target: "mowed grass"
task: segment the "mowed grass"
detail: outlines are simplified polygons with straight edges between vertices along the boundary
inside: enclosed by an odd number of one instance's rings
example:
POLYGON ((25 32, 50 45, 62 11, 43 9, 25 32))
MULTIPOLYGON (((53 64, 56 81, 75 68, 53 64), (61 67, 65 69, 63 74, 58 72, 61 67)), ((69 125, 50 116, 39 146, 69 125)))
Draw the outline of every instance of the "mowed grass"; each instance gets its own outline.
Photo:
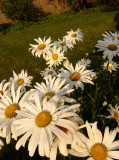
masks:
POLYGON ((69 32, 71 29, 76 30, 80 28, 84 34, 84 38, 83 43, 81 41, 76 47, 76 52, 74 48, 72 51, 70 49, 66 54, 67 58, 68 56, 69 61, 75 64, 78 60, 84 57, 85 57, 86 52, 87 53, 91 54, 98 40, 103 38, 102 34, 106 31, 110 30, 114 31, 118 31, 116 27, 117 23, 114 19, 118 13, 117 11, 112 11, 114 12, 97 12, 91 13, 84 15, 75 14, 69 17, 67 16, 61 18, 50 22, 50 23, 36 25, 22 30, 16 31, 8 32, 5 34, 0 33, 0 62, 1 60, 0 67, 0 82, 4 79, 9 79, 9 77, 12 76, 13 69, 17 74, 23 69, 28 70, 29 75, 31 75, 34 77, 34 81, 39 81, 40 77, 39 72, 40 74, 40 71, 45 69, 47 66, 45 62, 42 58, 38 58, 34 56, 28 50, 30 42, 32 44, 37 44, 34 40, 34 38, 42 37, 46 36, 46 40, 50 35, 52 40, 53 41, 58 40, 58 38, 62 39, 62 37, 66 35, 68 30, 69 32))

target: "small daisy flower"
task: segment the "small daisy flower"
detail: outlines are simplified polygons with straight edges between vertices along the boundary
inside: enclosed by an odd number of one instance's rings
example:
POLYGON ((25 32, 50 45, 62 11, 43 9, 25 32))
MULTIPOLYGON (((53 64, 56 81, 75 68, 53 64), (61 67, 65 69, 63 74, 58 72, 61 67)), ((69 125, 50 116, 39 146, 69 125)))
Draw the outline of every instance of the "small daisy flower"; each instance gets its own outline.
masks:
POLYGON ((6 82, 6 80, 3 80, 0 84, 0 100, 1 98, 1 94, 3 96, 5 94, 9 94, 9 88, 11 83, 10 82, 6 82))
POLYGON ((92 126, 87 122, 86 121, 86 125, 87 133, 89 138, 86 137, 86 136, 79 132, 79 137, 77 137, 77 144, 73 146, 75 147, 69 151, 70 154, 79 157, 85 157, 89 156, 90 157, 86 160, 109 160, 118 159, 119 157, 119 151, 116 150, 119 148, 119 141, 114 141, 115 138, 117 133, 117 129, 113 129, 115 130, 109 132, 109 127, 106 127, 104 132, 104 136, 103 137, 101 132, 97 127, 97 123, 92 124, 92 126), (76 145, 81 141, 82 141, 82 145, 80 142, 80 145, 76 145))
POLYGON ((67 59, 64 55, 64 51, 61 52, 60 48, 56 48, 56 46, 54 46, 51 50, 51 54, 50 52, 47 59, 47 63, 49 66, 50 67, 54 66, 55 67, 60 65, 63 61, 63 60, 67 59))
POLYGON ((25 93, 26 89, 25 87, 28 86, 30 87, 31 86, 31 82, 33 78, 32 76, 28 76, 27 69, 26 71, 22 70, 20 74, 17 75, 13 70, 13 78, 10 78, 10 82, 13 83, 11 82, 15 83, 15 86, 16 90, 19 86, 23 86, 21 88, 25 93))
POLYGON ((47 68, 43 71, 41 71, 41 74, 43 77, 45 79, 49 77, 50 74, 52 76, 50 77, 57 76, 57 74, 53 67, 50 68, 47 68))
POLYGON ((60 78, 53 77, 53 79, 50 75, 47 80, 46 78, 46 83, 42 82, 41 84, 37 83, 36 84, 34 87, 39 91, 39 96, 41 100, 42 100, 46 98, 48 102, 50 100, 51 102, 51 100, 55 102, 56 100, 56 103, 60 103, 60 100, 62 104, 63 101, 72 102, 70 103, 77 102, 74 99, 70 98, 69 99, 66 95, 74 91, 74 89, 70 89, 69 86, 69 84, 65 85, 65 80, 64 80, 61 82, 60 78))
POLYGON ((13 125, 13 121, 18 118, 20 117, 18 116, 17 115, 16 110, 21 110, 23 108, 22 105, 22 101, 21 97, 23 96, 23 92, 21 92, 21 85, 17 90, 17 91, 15 90, 14 83, 12 83, 11 90, 11 95, 4 94, 1 99, 0 104, 0 127, 1 133, 0 133, 2 137, 6 138, 6 142, 7 144, 10 143, 11 139, 11 135, 12 131, 16 130, 15 129, 13 125))
POLYGON ((68 40, 67 42, 66 39, 60 40, 59 38, 57 42, 56 40, 54 43, 54 46, 55 44, 57 48, 58 47, 62 50, 60 51, 64 51, 67 52, 67 48, 72 49, 73 47, 72 42, 71 44, 68 40))
POLYGON ((111 73, 113 72, 111 71, 116 71, 116 69, 117 69, 119 65, 115 62, 111 60, 109 61, 104 62, 103 69, 106 70, 107 70, 111 73))
POLYGON ((98 49, 98 51, 103 51, 103 52, 104 60, 107 56, 109 60, 113 60, 111 59, 117 55, 119 56, 119 44, 117 40, 115 38, 114 41, 111 37, 110 39, 105 39, 104 41, 100 40, 99 39, 98 43, 95 47, 99 48, 98 49))
POLYGON ((36 93, 34 99, 35 103, 30 102, 28 101, 24 103, 24 105, 27 111, 17 111, 18 115, 24 118, 14 121, 14 125, 16 126, 16 131, 14 136, 20 137, 20 138, 17 142, 16 147, 17 151, 21 146, 25 146, 26 141, 28 140, 28 146, 29 156, 33 156, 38 145, 38 151, 40 156, 43 156, 50 157, 50 150, 52 146, 53 142, 54 139, 58 137, 63 143, 68 144, 70 143, 70 139, 65 132, 64 133, 60 127, 64 127, 68 130, 70 130, 75 136, 75 131, 77 128, 77 124, 68 119, 70 117, 77 117, 78 115, 72 111, 71 110, 75 108, 79 107, 79 105, 66 106, 58 107, 52 102, 47 102, 43 101, 43 103, 40 101, 38 93, 37 95, 36 93))
POLYGON ((71 43, 76 44, 76 41, 82 41, 83 39, 83 34, 81 30, 79 29, 78 29, 75 31, 74 32, 71 28, 71 31, 66 32, 69 34, 63 37, 63 38, 67 40, 65 41, 70 41, 71 43))
POLYGON ((114 107, 113 108, 111 104, 109 105, 110 109, 106 109, 110 112, 110 116, 107 116, 107 118, 114 118, 119 124, 119 107, 116 103, 115 108, 114 107))
POLYGON ((60 79, 65 79, 67 84, 71 85, 70 86, 70 88, 73 88, 75 86, 77 88, 81 87, 79 88, 84 89, 84 87, 83 83, 87 83, 94 84, 92 81, 92 79, 91 75, 95 74, 96 73, 91 71, 93 70, 86 70, 86 66, 84 65, 80 65, 80 61, 79 63, 76 63, 75 69, 72 64, 70 64, 67 66, 66 67, 67 70, 63 70, 65 69, 61 68, 61 73, 58 74, 58 77, 62 78, 60 79))
POLYGON ((46 37, 43 38, 43 41, 40 37, 37 39, 33 39, 39 44, 33 45, 34 44, 30 44, 31 48, 28 49, 33 51, 32 52, 33 56, 36 55, 34 56, 41 58, 39 57, 43 54, 44 59, 46 55, 49 54, 49 51, 51 47, 53 44, 51 44, 51 37, 49 37, 46 41, 46 37))
POLYGON ((110 31, 109 32, 105 32, 105 34, 103 34, 104 38, 106 39, 110 39, 110 38, 114 40, 117 39, 119 43, 119 33, 116 32, 114 33, 110 31))

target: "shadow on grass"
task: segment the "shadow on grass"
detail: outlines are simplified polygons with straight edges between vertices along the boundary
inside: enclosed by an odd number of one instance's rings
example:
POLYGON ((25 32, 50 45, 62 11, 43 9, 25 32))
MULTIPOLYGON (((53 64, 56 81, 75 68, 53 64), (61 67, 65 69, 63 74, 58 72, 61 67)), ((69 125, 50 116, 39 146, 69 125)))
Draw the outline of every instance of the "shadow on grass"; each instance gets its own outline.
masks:
POLYGON ((118 11, 115 15, 114 20, 116 23, 115 29, 116 28, 118 31, 119 29, 119 13, 118 11))
POLYGON ((12 25, 9 23, 2 23, 4 24, 0 24, 0 33, 1 31, 3 35, 4 34, 8 31, 6 30, 12 25))
POLYGON ((39 20, 41 18, 51 15, 51 13, 49 12, 46 13, 41 6, 37 7, 32 3, 29 8, 29 12, 30 20, 39 20))

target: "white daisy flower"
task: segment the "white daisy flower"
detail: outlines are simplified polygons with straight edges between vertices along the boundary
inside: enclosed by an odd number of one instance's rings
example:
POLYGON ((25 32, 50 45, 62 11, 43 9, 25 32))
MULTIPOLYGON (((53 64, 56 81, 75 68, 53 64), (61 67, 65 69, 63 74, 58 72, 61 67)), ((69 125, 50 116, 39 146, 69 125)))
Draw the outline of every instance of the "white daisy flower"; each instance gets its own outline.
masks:
POLYGON ((84 87, 83 83, 87 83, 94 84, 92 81, 92 79, 91 75, 95 74, 96 73, 91 70, 86 70, 86 65, 80 65, 80 61, 79 63, 76 63, 75 69, 72 64, 70 64, 67 66, 66 67, 67 70, 63 70, 65 69, 61 68, 61 73, 58 74, 58 77, 62 78, 60 79, 64 79, 66 80, 66 84, 67 82, 70 86, 70 88, 73 88, 75 86, 77 88, 81 87, 79 88, 84 89, 84 87))
POLYGON ((52 50, 51 48, 51 54, 50 52, 47 58, 48 63, 47 61, 47 63, 49 66, 50 67, 54 66, 54 67, 58 66, 62 63, 64 59, 68 59, 65 57, 64 56, 64 51, 61 52, 60 48, 56 48, 56 46, 53 46, 52 50))
POLYGON ((65 80, 64 80, 61 82, 60 78, 53 77, 53 79, 50 75, 47 80, 46 78, 46 83, 42 82, 41 84, 37 83, 36 84, 34 87, 39 91, 39 96, 42 101, 45 97, 47 100, 48 101, 53 101, 57 103, 64 103, 64 101, 71 103, 73 103, 77 101, 71 98, 68 98, 66 95, 74 91, 74 89, 70 89, 69 86, 69 84, 65 85, 65 80))
POLYGON ((32 76, 28 76, 27 69, 26 71, 22 70, 20 74, 17 75, 13 70, 13 78, 10 78, 10 82, 13 83, 15 83, 15 86, 16 90, 19 86, 23 86, 20 88, 25 92, 26 92, 26 88, 24 87, 29 86, 30 87, 31 86, 31 82, 33 78, 32 76))
POLYGON ((14 125, 13 127, 13 122, 15 119, 19 118, 19 117, 15 111, 17 110, 21 110, 23 108, 22 105, 23 99, 20 98, 23 96, 23 92, 21 92, 21 85, 17 90, 17 91, 15 90, 14 83, 12 83, 11 90, 11 95, 3 94, 5 95, 1 96, 2 98, 0 102, 0 133, 2 137, 6 138, 6 142, 7 144, 10 143, 11 139, 11 132, 15 130, 14 125))
POLYGON ((59 38, 58 41, 54 41, 54 46, 55 44, 57 48, 58 47, 62 50, 60 51, 64 51, 67 52, 67 48, 72 49, 73 47, 72 43, 69 42, 71 41, 66 41, 66 39, 60 40, 59 38))
POLYGON ((110 31, 109 32, 105 32, 105 34, 103 34, 104 38, 107 39, 113 39, 113 40, 117 39, 119 43, 119 33, 117 32, 114 33, 110 31))
POLYGON ((51 68, 47 68, 43 71, 41 71, 41 74, 43 77, 45 79, 49 77, 50 74, 52 76, 50 77, 57 76, 57 72, 55 71, 53 67, 49 67, 51 68))
POLYGON ((75 130, 77 129, 77 124, 68 119, 70 117, 78 117, 78 115, 72 111, 71 110, 80 106, 78 104, 70 106, 62 106, 58 107, 52 102, 47 102, 43 101, 43 103, 40 101, 38 93, 37 95, 36 93, 34 99, 35 103, 30 102, 28 101, 24 103, 25 109, 26 107, 27 112, 21 111, 17 111, 18 115, 24 118, 14 121, 14 125, 16 126, 16 131, 14 136, 16 137, 21 136, 19 140, 17 142, 16 147, 17 151, 21 146, 25 146, 26 141, 28 140, 28 146, 29 156, 33 156, 38 145, 38 151, 40 156, 43 156, 50 157, 50 150, 52 146, 53 142, 53 140, 57 137, 62 140, 65 144, 69 144, 70 142, 70 138, 64 133, 60 127, 64 127, 68 130, 75 134, 75 130))
POLYGON ((117 129, 113 129, 115 130, 109 132, 109 127, 106 127, 104 132, 104 136, 102 136, 102 134, 98 128, 97 127, 97 123, 92 124, 92 127, 91 126, 88 122, 86 122, 86 126, 87 132, 89 138, 86 137, 86 136, 79 132, 79 137, 77 137, 77 143, 81 141, 82 141, 82 145, 81 143, 78 145, 76 144, 73 149, 70 150, 69 153, 75 156, 80 157, 85 157, 89 156, 90 157, 86 160, 109 160, 118 159, 119 157, 119 151, 114 151, 118 149, 119 149, 119 140, 115 141, 114 140, 116 136, 117 132, 117 129))
POLYGON ((40 58, 41 54, 43 54, 44 59, 46 55, 49 54, 51 46, 53 45, 51 42, 51 38, 50 36, 47 40, 45 39, 46 37, 43 38, 43 40, 39 37, 38 39, 34 39, 38 44, 35 45, 31 44, 30 43, 31 48, 28 49, 33 51, 32 52, 33 56, 35 55, 35 56, 40 58))
POLYGON ((67 40, 65 41, 70 41, 71 43, 76 44, 76 41, 82 41, 83 39, 83 34, 81 30, 79 29, 78 29, 75 31, 74 32, 71 28, 71 31, 66 32, 69 34, 63 37, 63 38, 67 40))
POLYGON ((115 108, 114 107, 113 108, 111 104, 109 105, 110 109, 106 109, 110 112, 110 116, 107 116, 107 118, 114 118, 117 122, 118 124, 119 122, 119 107, 116 103, 115 108))
POLYGON ((110 39, 105 39, 104 41, 100 40, 98 40, 98 43, 95 47, 99 48, 98 49, 98 51, 103 51, 103 54, 104 60, 107 56, 109 60, 112 60, 113 57, 117 55, 119 56, 119 44, 117 40, 115 38, 114 41, 111 37, 110 39))
POLYGON ((6 82, 6 80, 3 80, 0 84, 0 100, 1 98, 1 94, 3 97, 4 94, 8 94, 6 95, 11 94, 9 92, 9 88, 11 83, 10 82, 6 82))
POLYGON ((104 62, 103 67, 104 70, 108 70, 111 74, 113 72, 111 71, 116 71, 116 70, 119 66, 119 64, 118 64, 115 62, 111 60, 109 61, 104 62))

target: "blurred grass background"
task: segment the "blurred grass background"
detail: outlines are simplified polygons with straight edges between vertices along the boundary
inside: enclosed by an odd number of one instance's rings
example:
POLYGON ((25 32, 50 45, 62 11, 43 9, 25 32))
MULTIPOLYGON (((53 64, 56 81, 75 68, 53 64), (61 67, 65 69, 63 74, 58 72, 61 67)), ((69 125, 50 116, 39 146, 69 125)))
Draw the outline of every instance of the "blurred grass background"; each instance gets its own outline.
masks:
POLYGON ((45 69, 47 67, 44 60, 41 58, 37 58, 31 54, 32 53, 28 51, 28 48, 30 48, 29 44, 37 44, 34 40, 34 38, 42 37, 46 36, 46 40, 50 35, 52 40, 52 41, 60 39, 68 33, 66 32, 72 30, 70 29, 76 30, 80 28, 84 34, 84 38, 83 43, 81 42, 77 44, 75 56, 74 55, 75 49, 71 50, 70 50, 65 54, 72 63, 76 63, 79 59, 84 57, 86 53, 92 53, 94 47, 99 39, 103 39, 103 38, 102 34, 106 31, 110 30, 113 31, 117 31, 116 24, 117 26, 117 22, 115 22, 115 18, 118 13, 117 11, 112 11, 114 12, 95 12, 84 15, 74 14, 73 13, 71 17, 65 16, 63 17, 58 19, 58 15, 55 19, 48 23, 38 24, 30 26, 22 30, 8 32, 4 34, 4 33, 0 32, 0 61, 1 59, 0 68, 0 82, 4 79, 9 79, 10 75, 11 77, 13 69, 18 75, 22 69, 27 70, 28 70, 29 75, 31 75, 34 77, 34 81, 38 81, 40 74, 39 76, 40 71, 45 69))

